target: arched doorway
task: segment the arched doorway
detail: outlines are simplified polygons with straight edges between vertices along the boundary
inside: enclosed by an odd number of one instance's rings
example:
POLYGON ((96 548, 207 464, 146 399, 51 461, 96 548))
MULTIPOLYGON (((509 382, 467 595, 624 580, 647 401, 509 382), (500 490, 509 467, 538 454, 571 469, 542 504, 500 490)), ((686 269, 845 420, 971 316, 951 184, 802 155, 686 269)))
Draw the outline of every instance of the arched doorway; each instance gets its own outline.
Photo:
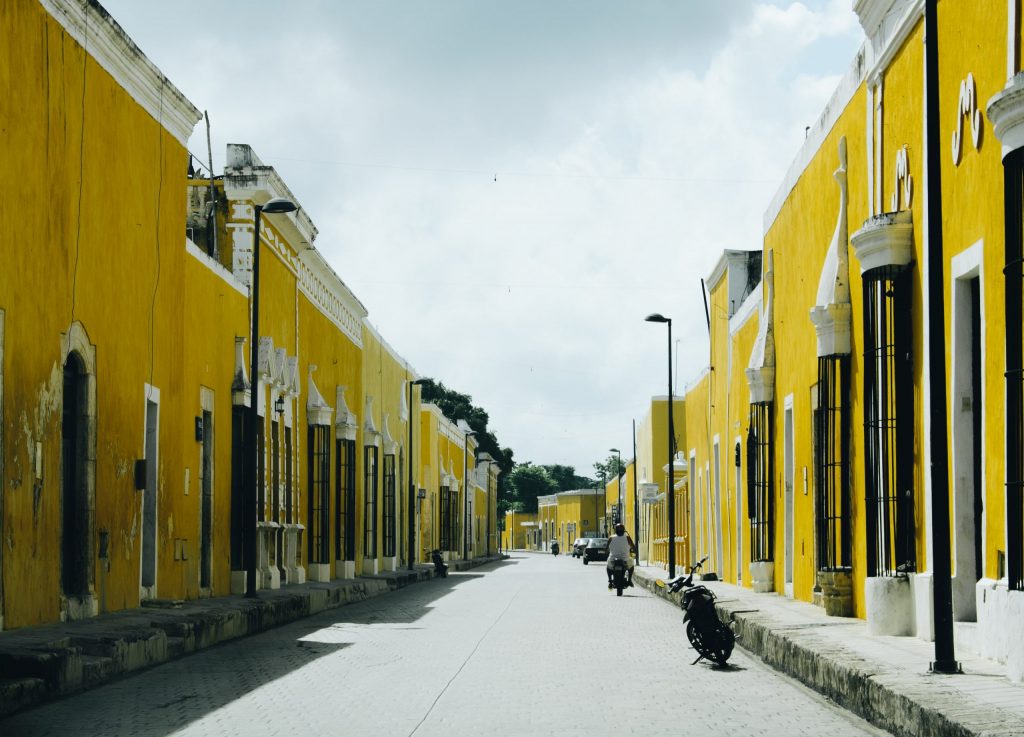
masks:
POLYGON ((86 462, 88 415, 87 376, 83 362, 77 352, 70 352, 67 357, 63 369, 62 442, 62 483, 61 502, 62 516, 61 539, 61 593, 68 599, 84 599, 89 593, 90 526, 91 522, 86 462))

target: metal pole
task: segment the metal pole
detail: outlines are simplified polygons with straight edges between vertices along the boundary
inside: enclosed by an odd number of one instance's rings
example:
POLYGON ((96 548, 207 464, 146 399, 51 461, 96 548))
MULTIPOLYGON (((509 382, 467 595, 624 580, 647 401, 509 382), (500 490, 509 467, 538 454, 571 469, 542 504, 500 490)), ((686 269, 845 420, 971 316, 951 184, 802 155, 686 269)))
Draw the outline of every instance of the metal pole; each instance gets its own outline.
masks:
POLYGON ((941 157, 939 115, 937 0, 927 0, 925 7, 925 46, 927 158, 928 294, 930 408, 931 428, 929 442, 931 457, 932 538, 933 608, 935 631, 935 661, 930 665, 933 672, 954 673, 961 669, 955 658, 951 582, 947 424, 945 349, 944 278, 941 185, 941 157))
POLYGON ((668 541, 669 545, 668 558, 668 572, 670 578, 675 576, 675 504, 674 481, 674 446, 675 440, 674 433, 672 373, 672 344, 671 333, 672 323, 671 319, 667 319, 668 329, 668 387, 669 391, 668 412, 668 486, 667 490, 668 500, 668 541))
POLYGON ((250 404, 244 436, 246 445, 245 449, 246 465, 246 493, 244 499, 243 545, 246 570, 246 597, 255 597, 257 584, 256 567, 257 543, 257 493, 258 477, 257 462, 258 458, 257 431, 259 420, 257 399, 258 389, 258 378, 259 282, 261 205, 255 205, 255 213, 251 283, 252 307, 250 344, 250 404))

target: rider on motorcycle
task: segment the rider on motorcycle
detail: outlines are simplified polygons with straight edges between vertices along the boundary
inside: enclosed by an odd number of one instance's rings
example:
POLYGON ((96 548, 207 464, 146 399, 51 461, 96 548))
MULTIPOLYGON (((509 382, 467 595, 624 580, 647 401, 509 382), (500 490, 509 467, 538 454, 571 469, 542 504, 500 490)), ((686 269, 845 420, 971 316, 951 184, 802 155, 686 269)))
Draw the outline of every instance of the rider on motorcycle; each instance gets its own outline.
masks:
POLYGON ((621 522, 615 525, 615 536, 609 540, 606 570, 608 578, 608 589, 614 588, 612 569, 613 560, 625 560, 627 568, 627 586, 633 586, 632 579, 634 571, 634 564, 632 556, 636 554, 636 546, 632 540, 626 532, 625 527, 621 522))

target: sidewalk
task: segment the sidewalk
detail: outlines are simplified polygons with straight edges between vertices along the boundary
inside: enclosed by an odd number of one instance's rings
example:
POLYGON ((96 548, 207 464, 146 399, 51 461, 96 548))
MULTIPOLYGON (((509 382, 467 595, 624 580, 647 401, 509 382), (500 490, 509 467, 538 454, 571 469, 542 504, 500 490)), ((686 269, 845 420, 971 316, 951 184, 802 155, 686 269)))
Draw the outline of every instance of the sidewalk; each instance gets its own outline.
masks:
MULTIPOLYGON (((775 594, 760 594, 723 582, 704 582, 718 596, 717 609, 722 620, 734 619, 739 645, 772 667, 795 678, 872 723, 897 735, 931 736, 938 735, 1005 737, 1024 735, 1024 688, 1008 681, 1003 665, 963 652, 956 652, 964 673, 956 675, 929 674, 928 665, 934 658, 934 645, 914 637, 870 636, 864 620, 826 616, 822 608, 775 594)), ((668 577, 664 569, 638 566, 634 576, 638 584, 678 605, 678 595, 671 595, 654 584, 655 579, 668 577)))
MULTIPOLYGON (((0 632, 0 718, 54 698, 102 684, 120 675, 151 666, 240 637, 251 635, 336 607, 365 600, 433 577, 433 565, 417 565, 413 571, 403 570, 354 579, 298 584, 271 590, 261 590, 258 597, 230 596, 177 602, 163 601, 138 608, 114 612, 87 619, 0 632)), ((461 571, 504 559, 503 555, 464 561, 449 561, 450 571, 461 571)))

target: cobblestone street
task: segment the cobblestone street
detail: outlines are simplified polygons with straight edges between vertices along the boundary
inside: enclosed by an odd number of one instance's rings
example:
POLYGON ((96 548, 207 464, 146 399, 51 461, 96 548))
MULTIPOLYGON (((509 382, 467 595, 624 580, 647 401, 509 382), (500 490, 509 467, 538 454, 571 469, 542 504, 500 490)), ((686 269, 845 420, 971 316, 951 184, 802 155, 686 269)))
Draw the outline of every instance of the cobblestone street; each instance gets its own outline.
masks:
POLYGON ((570 557, 517 554, 507 561, 414 586, 362 603, 336 609, 284 627, 191 656, 0 722, 0 733, 10 737, 76 734, 113 736, 226 735, 557 735, 828 735, 835 737, 884 734, 736 650, 728 670, 689 664, 695 656, 685 639, 678 610, 637 587, 619 599, 605 589, 603 564, 585 566, 570 557))

